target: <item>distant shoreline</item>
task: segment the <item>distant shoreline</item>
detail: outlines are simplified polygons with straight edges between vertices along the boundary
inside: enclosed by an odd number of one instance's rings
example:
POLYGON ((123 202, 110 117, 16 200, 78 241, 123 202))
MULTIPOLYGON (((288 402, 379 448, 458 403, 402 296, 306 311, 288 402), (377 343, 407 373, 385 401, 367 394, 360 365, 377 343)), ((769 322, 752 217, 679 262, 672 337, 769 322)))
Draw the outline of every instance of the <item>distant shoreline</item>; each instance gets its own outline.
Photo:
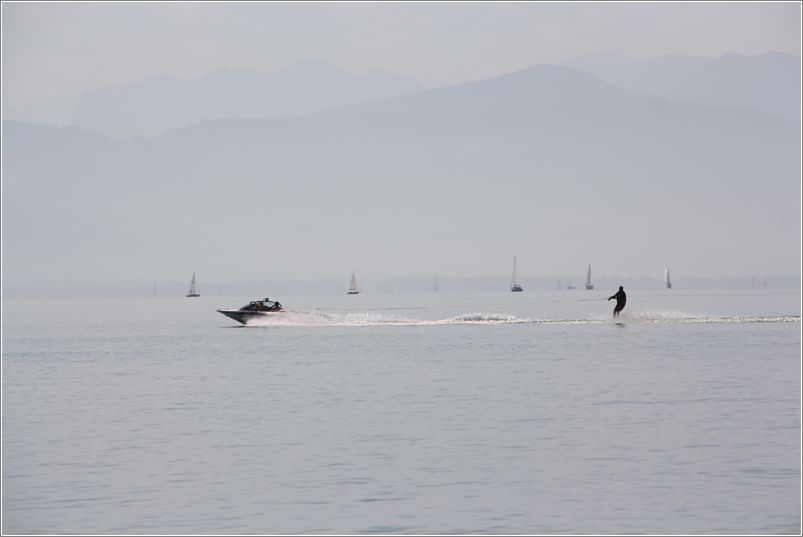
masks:
MULTIPOLYGON (((49 284, 17 283, 4 282, 2 292, 3 299, 24 298, 82 298, 105 297, 183 297, 186 293, 186 281, 157 281, 154 295, 154 281, 140 282, 124 282, 99 285, 53 283, 49 284)), ((241 282, 214 281, 208 282, 198 279, 202 296, 260 296, 266 293, 278 295, 338 294, 346 292, 348 284, 334 279, 322 280, 249 281, 241 282)), ((769 289, 801 290, 801 276, 761 276, 724 277, 673 277, 673 291, 679 292, 685 289, 769 289)), ((432 276, 372 278, 368 275, 360 281, 365 294, 397 294, 434 293, 432 286, 432 276)), ((508 292, 509 277, 502 276, 451 278, 438 275, 439 293, 485 293, 508 292)), ((620 284, 629 290, 652 290, 665 289, 661 279, 643 276, 638 278, 630 277, 604 277, 594 278, 595 292, 616 289, 620 284)), ((579 294, 587 292, 580 285, 574 290, 566 289, 571 278, 564 276, 520 278, 525 292, 556 291, 560 290, 579 294)))

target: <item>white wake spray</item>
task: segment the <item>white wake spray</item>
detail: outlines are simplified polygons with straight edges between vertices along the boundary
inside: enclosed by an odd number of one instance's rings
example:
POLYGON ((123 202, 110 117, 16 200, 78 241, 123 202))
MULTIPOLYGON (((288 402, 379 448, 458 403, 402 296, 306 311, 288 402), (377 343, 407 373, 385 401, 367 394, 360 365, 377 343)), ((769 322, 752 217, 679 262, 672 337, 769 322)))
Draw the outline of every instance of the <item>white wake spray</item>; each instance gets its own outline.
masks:
POLYGON ((287 311, 280 315, 256 318, 248 322, 246 326, 255 327, 299 326, 303 327, 318 326, 430 326, 531 324, 546 325, 605 325, 613 322, 640 325, 663 324, 767 323, 790 322, 800 322, 801 315, 734 316, 697 314, 672 311, 634 311, 615 319, 598 317, 588 318, 536 319, 518 317, 504 313, 489 313, 477 312, 464 314, 438 320, 416 319, 401 315, 384 313, 374 311, 342 313, 329 313, 314 311, 287 311))

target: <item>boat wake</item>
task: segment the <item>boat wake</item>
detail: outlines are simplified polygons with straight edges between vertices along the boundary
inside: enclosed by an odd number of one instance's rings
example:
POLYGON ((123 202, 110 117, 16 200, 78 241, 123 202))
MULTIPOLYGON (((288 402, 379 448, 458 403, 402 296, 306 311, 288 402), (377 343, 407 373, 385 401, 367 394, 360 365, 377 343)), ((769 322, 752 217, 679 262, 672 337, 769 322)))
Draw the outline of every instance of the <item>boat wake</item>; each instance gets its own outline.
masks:
MULTIPOLYGON (((283 315, 255 318, 247 323, 246 327, 305 326, 425 326, 454 325, 502 325, 525 324, 558 325, 586 325, 609 324, 613 321, 610 317, 600 318, 560 318, 556 319, 524 318, 502 313, 470 313, 437 320, 416 319, 390 314, 375 312, 359 312, 344 314, 337 314, 312 311, 286 311, 283 315)), ((634 311, 615 320, 620 323, 640 325, 663 324, 719 324, 800 322, 801 315, 724 316, 698 315, 679 312, 644 312, 634 311)))
POLYGON ((619 319, 627 322, 631 322, 647 324, 664 324, 668 323, 689 324, 700 323, 707 324, 738 323, 767 323, 790 322, 798 322, 802 319, 800 315, 747 315, 727 316, 705 315, 696 315, 679 312, 640 312, 636 311, 626 317, 624 315, 619 319))
POLYGON ((411 326, 423 325, 427 326, 438 325, 477 324, 503 324, 532 323, 537 321, 519 318, 508 314, 476 313, 466 314, 439 320, 412 319, 404 316, 371 312, 358 312, 346 314, 336 314, 316 312, 309 312, 287 311, 283 315, 249 320, 246 326, 312 326, 316 325, 327 326, 381 326, 388 325, 411 326))

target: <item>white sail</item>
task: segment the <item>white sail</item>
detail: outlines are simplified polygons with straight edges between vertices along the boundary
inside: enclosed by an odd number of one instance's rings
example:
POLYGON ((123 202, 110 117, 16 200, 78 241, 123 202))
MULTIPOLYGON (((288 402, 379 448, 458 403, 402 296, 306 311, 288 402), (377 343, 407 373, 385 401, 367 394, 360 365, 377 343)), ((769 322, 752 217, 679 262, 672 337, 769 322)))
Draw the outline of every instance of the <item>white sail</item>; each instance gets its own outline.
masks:
POLYGON ((189 291, 186 297, 200 297, 200 292, 196 282, 196 274, 194 270, 190 284, 189 291))
POLYGON ((356 276, 355 272, 353 272, 351 277, 349 289, 347 294, 358 294, 359 292, 357 285, 356 276))
POLYGON ((593 290, 594 286, 592 282, 591 271, 591 265, 589 264, 588 266, 586 283, 585 284, 585 288, 588 290, 593 290))
POLYGON ((516 258, 514 255, 513 268, 511 283, 511 292, 520 292, 524 289, 517 283, 516 274, 516 258))

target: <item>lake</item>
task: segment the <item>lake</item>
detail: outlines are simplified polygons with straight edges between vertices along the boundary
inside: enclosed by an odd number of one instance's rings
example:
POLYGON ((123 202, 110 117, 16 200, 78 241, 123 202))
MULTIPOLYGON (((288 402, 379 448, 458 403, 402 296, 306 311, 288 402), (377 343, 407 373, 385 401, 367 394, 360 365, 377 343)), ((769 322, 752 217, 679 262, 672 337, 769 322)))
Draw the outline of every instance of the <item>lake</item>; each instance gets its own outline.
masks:
POLYGON ((801 528, 801 356, 800 289, 631 290, 619 325, 611 321, 613 289, 461 294, 457 293, 274 296, 269 288, 263 296, 150 297, 119 299, 3 300, 3 534, 800 534, 801 528), (267 296, 282 301, 286 313, 256 326, 242 326, 214 311, 267 296))

